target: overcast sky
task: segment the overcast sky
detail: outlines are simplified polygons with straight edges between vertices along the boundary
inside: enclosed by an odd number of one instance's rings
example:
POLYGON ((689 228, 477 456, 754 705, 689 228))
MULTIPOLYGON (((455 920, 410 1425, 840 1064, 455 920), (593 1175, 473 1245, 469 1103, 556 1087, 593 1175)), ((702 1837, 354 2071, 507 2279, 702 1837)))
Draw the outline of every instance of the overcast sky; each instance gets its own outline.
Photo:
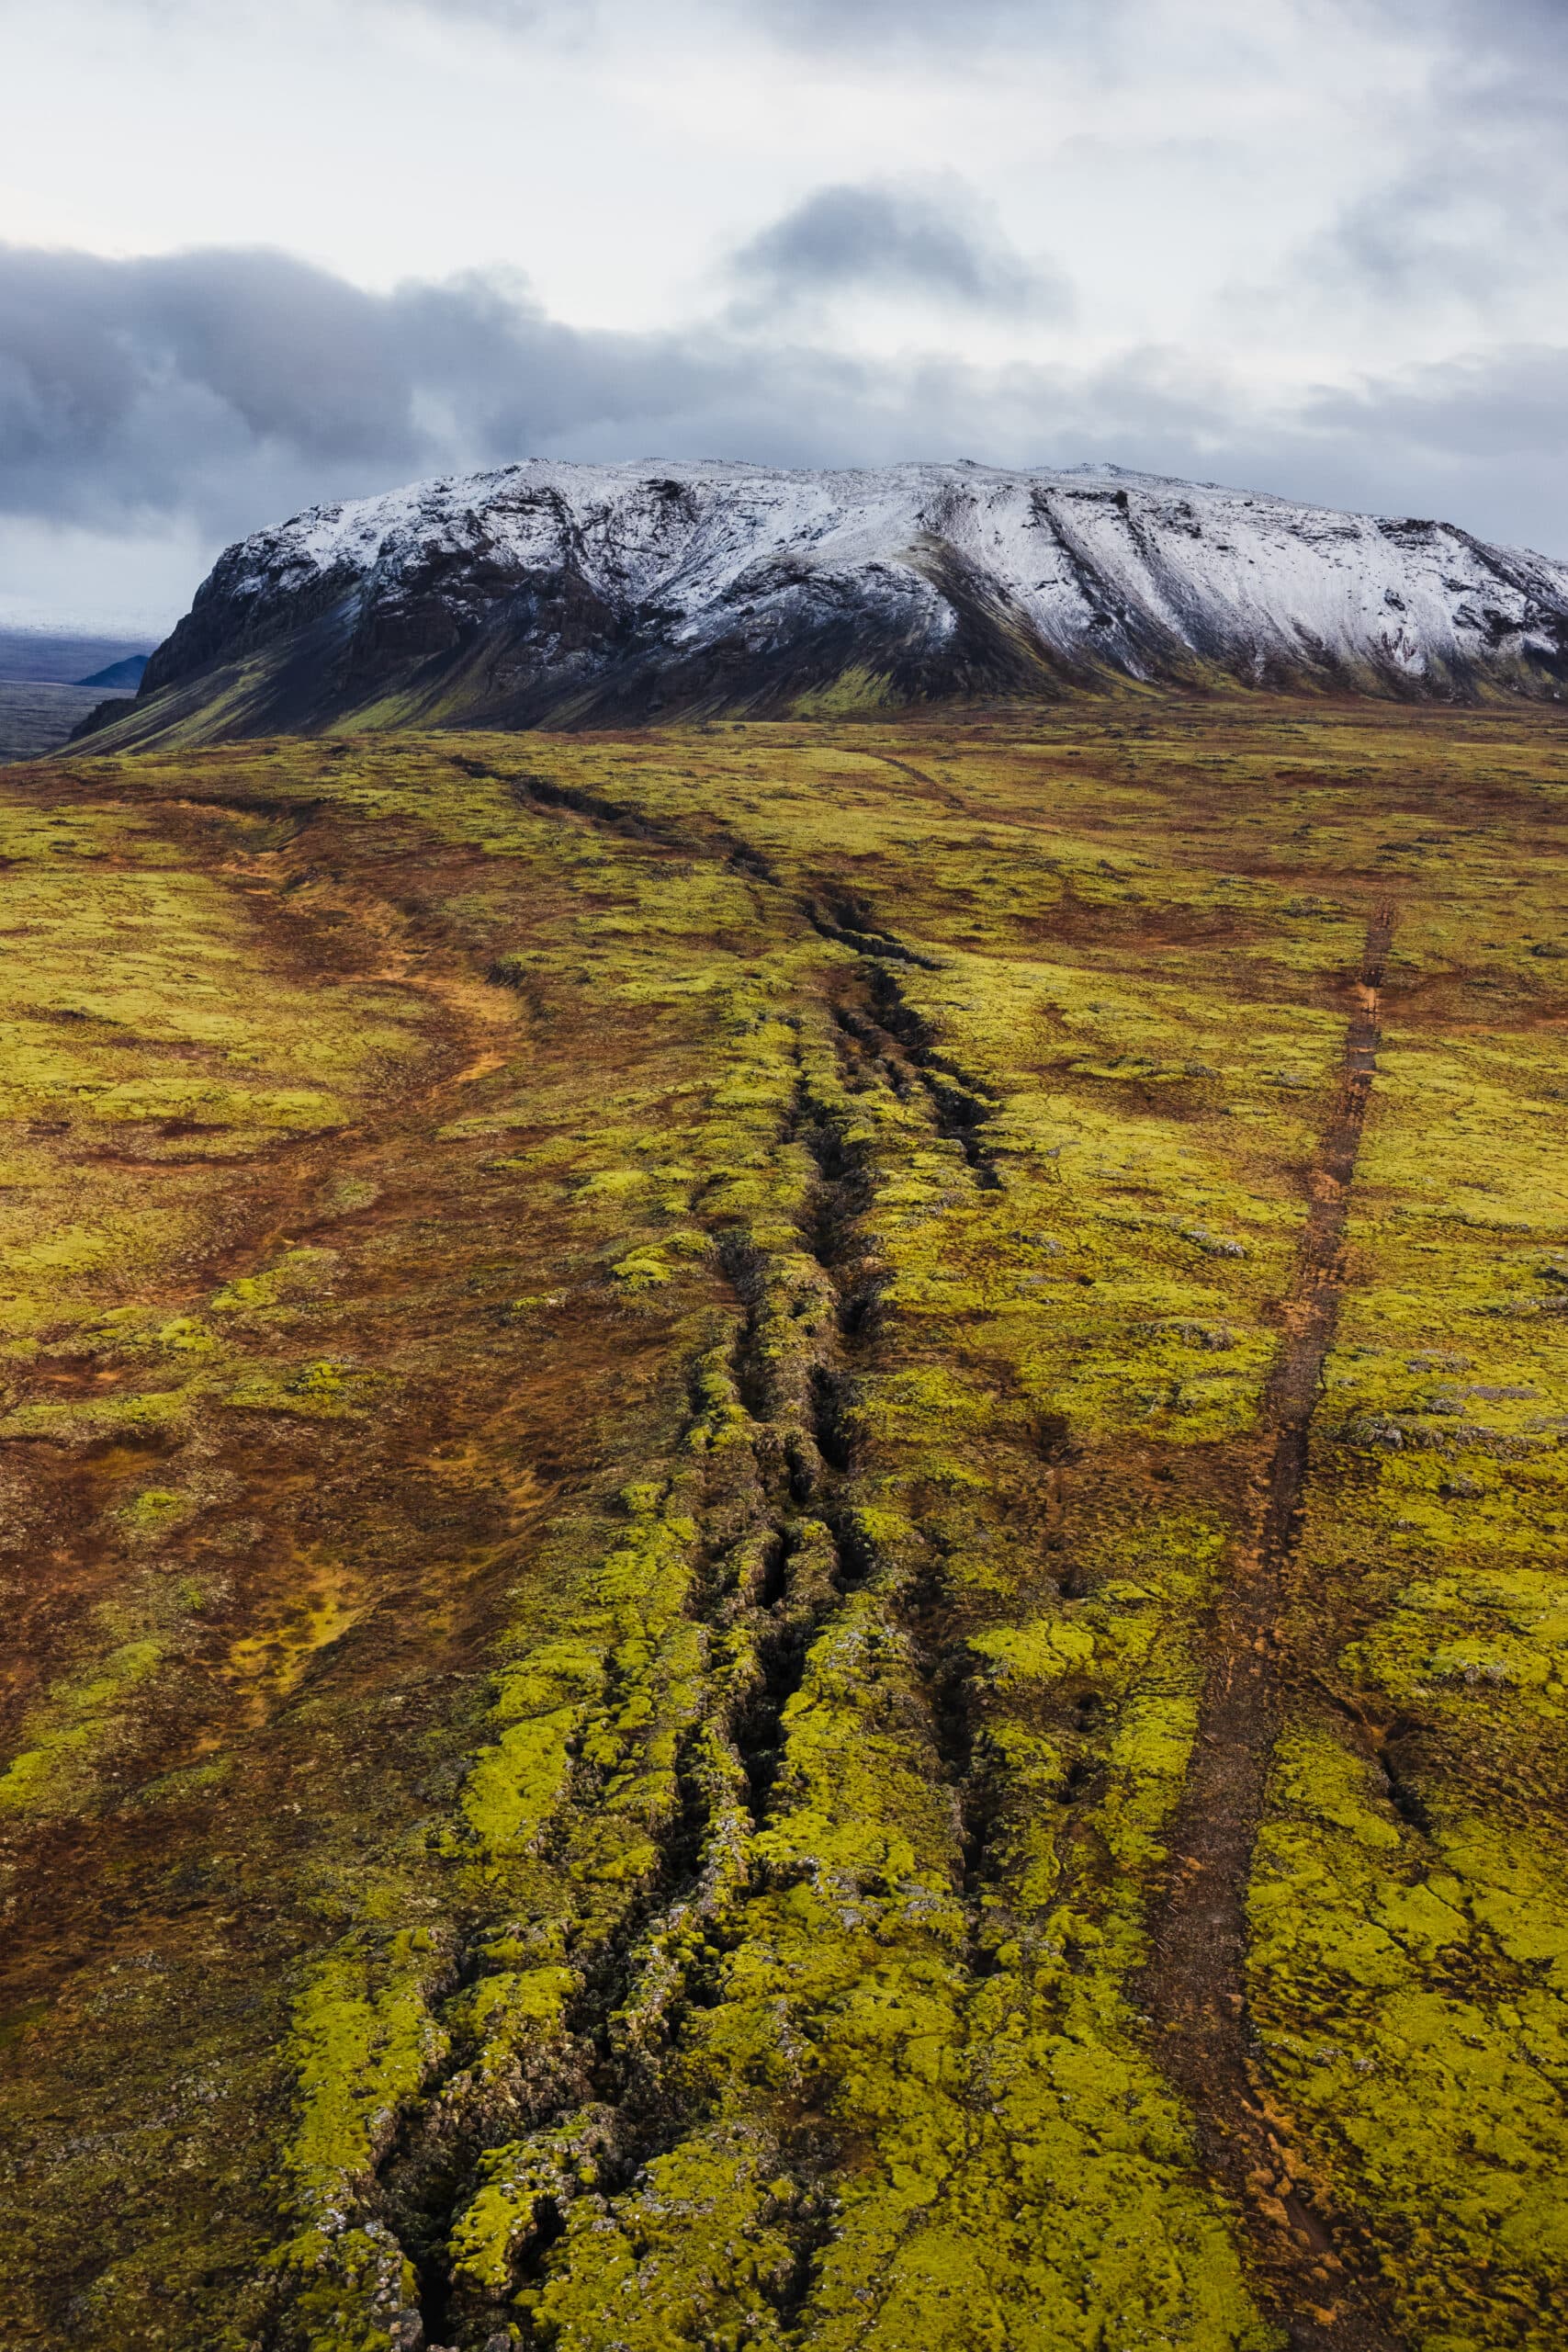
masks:
POLYGON ((365 494, 422 474, 536 455, 839 463, 965 456, 1003 465, 1101 459, 1381 510, 1443 514, 1491 537, 1568 556, 1568 0, 0 0, 0 618, 166 627, 223 542, 321 499, 365 494))

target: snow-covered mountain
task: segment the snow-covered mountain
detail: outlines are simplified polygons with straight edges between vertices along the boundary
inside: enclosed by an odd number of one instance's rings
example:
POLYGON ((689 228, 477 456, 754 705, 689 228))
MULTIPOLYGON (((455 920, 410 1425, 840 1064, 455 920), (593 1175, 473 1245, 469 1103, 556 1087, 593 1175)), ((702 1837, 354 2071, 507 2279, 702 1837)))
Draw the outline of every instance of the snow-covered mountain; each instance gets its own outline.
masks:
POLYGON ((1501 690, 1551 695, 1568 691, 1568 564, 1486 544, 1440 521, 1371 517, 1104 467, 1007 472, 970 464, 799 472, 734 463, 600 466, 534 461, 310 512, 228 549, 149 667, 134 706, 102 733, 105 747, 175 735, 191 741, 347 725, 593 723, 718 709, 775 714, 942 697, 1041 695, 1113 677, 1465 698, 1501 690))

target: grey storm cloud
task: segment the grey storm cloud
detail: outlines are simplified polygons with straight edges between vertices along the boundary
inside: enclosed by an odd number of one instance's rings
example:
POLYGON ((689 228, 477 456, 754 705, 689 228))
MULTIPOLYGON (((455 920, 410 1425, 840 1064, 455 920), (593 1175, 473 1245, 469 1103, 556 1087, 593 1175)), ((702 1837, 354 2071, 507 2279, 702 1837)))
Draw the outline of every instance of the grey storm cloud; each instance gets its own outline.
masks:
POLYGON ((1545 266, 1551 268, 1568 224, 1568 176, 1542 170, 1521 178, 1506 158, 1455 135, 1416 153, 1379 186, 1342 208, 1337 219, 1306 243, 1294 261, 1299 281, 1336 298, 1345 293, 1420 312, 1435 302, 1461 301, 1480 313, 1529 288, 1545 266))
MULTIPOLYGON (((1010 20, 1036 25, 1042 17, 1080 17, 1091 0, 1055 0, 1055 6, 1043 8, 1040 0, 970 0, 962 15, 946 0, 857 0, 848 7, 842 0, 705 0, 710 13, 731 23, 747 22, 791 39, 841 39, 855 41, 885 41, 890 34, 938 32, 944 40, 958 40, 992 23, 1010 20)), ((574 13, 580 0, 391 0, 391 5, 414 6, 435 17, 482 18, 527 27, 550 15, 574 13)))
POLYGON ((920 294, 986 311, 1063 316, 1070 306, 1070 290, 1061 272, 1020 254, 991 219, 960 189, 934 191, 910 187, 840 184, 820 187, 741 247, 731 262, 736 277, 769 295, 788 300, 850 289, 920 294))
MULTIPOLYGON (((1035 51, 1075 46, 1110 64, 1129 17, 1159 5, 1159 0, 964 0, 961 8, 952 0, 684 0, 684 13, 714 40, 732 40, 737 32, 815 56, 871 56, 881 66, 933 56, 970 64, 999 47, 1035 51)), ((627 0, 356 0, 371 15, 409 8, 451 24, 482 24, 522 35, 543 32, 584 41, 613 32, 627 17, 627 0)))
POLYGON ((1535 74, 1547 57, 1568 55, 1568 18, 1556 0, 1356 0, 1356 5, 1395 32, 1427 43, 1446 42, 1471 78, 1485 77, 1502 67, 1535 74))
MULTIPOLYGON (((934 43, 945 48, 963 49, 1000 34, 1015 34, 1035 44, 1092 27, 1097 0, 967 0, 961 9, 947 0, 861 0, 848 7, 840 0, 750 0, 749 13, 766 28, 792 40, 854 47, 934 43)), ((1103 0, 1106 7, 1117 6, 1117 0, 1103 0)))
POLYGON ((800 340, 749 338, 723 322, 665 334, 581 330, 548 317, 517 280, 474 276, 371 293, 283 253, 211 249, 123 262, 74 254, 0 247, 0 513, 131 536, 193 527, 211 548, 314 502, 376 492, 405 478, 539 455, 600 459, 721 456, 781 464, 850 464, 970 456, 1007 465, 1106 458, 1337 503, 1445 514, 1489 536, 1568 552, 1568 490, 1560 486, 1561 419, 1568 407, 1568 353, 1527 347, 1314 394, 1265 412, 1180 355, 1135 352, 1092 369, 1030 364, 984 369, 953 357, 858 358, 800 340))
MULTIPOLYGON (((547 316, 517 277, 475 274, 372 293, 281 251, 209 249, 130 260, 0 246, 0 512, 100 528, 137 528, 164 516, 224 535, 254 527, 313 499, 366 494, 402 476, 544 455, 739 454, 783 463, 848 462, 954 447, 968 420, 1011 402, 961 367, 892 368, 806 342, 761 344, 722 322, 662 333, 575 328, 547 316)), ((963 276, 971 295, 1016 288, 1007 256, 953 247, 926 257, 963 276)))
POLYGON ((724 365, 670 338, 580 333, 548 321, 521 288, 502 279, 463 277, 374 294, 281 252, 204 250, 123 262, 69 253, 0 247, 0 503, 10 512, 92 524, 177 511, 220 529, 288 497, 374 488, 400 471, 484 459, 575 422, 697 408, 727 387, 724 365))

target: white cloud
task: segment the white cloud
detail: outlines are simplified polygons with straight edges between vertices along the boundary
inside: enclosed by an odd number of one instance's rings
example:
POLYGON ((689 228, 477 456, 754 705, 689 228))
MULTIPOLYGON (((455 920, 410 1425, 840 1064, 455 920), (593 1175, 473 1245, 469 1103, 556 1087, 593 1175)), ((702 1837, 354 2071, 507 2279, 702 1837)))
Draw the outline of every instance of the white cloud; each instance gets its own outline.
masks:
POLYGON ((1554 115, 1568 17, 1551 0, 978 0, 967 9, 916 0, 0 0, 9 70, 0 92, 0 150, 29 246, 0 268, 0 508, 91 532, 229 534, 304 503, 435 467, 523 455, 738 454, 798 460, 959 453, 1007 460, 1102 456, 1384 506, 1435 505, 1487 532, 1568 547, 1560 437, 1548 391, 1563 370, 1560 288, 1568 229, 1568 171, 1554 115))

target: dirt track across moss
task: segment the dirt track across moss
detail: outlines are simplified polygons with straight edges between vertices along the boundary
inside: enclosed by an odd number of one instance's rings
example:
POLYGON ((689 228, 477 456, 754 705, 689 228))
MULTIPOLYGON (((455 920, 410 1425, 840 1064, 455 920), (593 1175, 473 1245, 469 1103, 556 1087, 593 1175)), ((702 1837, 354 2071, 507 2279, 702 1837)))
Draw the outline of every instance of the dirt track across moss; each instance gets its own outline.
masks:
POLYGON ((1226 1572, 1216 1606, 1187 1784, 1169 1826, 1167 1883, 1155 1915, 1155 1953, 1148 1973, 1148 2003, 1163 2035, 1158 2055, 1192 2106, 1205 2158, 1244 2216, 1292 2341, 1315 2352, 1385 2352, 1397 2342, 1359 2216, 1336 2215, 1314 2190, 1298 2136, 1261 2072, 1247 2017, 1247 1892, 1290 1669, 1280 1650, 1281 1605, 1300 1535, 1310 1432, 1346 1279, 1345 1236, 1357 1158, 1375 1077, 1383 979, 1393 932, 1393 908, 1385 902, 1372 911, 1346 1039, 1344 1075, 1307 1182, 1310 1201, 1275 1362, 1263 1393, 1259 1423, 1269 1445, 1256 1532, 1226 1572))
POLYGON ((1568 1511, 1568 936, 1562 929, 1568 741, 1554 716, 1128 697, 1047 716, 702 728, 605 738, 393 736, 62 763, 0 775, 6 953, 0 1077, 0 1476, 13 1642, 0 1762, 6 1905, 2 2342, 32 2352, 144 2345, 227 2352, 1090 2352, 1401 2344, 1415 2352, 1551 2352, 1563 2344, 1568 1872, 1563 1781, 1568 1511), (1382 903, 1400 910, 1382 973, 1376 923, 1360 1012, 1346 997, 1382 903))

